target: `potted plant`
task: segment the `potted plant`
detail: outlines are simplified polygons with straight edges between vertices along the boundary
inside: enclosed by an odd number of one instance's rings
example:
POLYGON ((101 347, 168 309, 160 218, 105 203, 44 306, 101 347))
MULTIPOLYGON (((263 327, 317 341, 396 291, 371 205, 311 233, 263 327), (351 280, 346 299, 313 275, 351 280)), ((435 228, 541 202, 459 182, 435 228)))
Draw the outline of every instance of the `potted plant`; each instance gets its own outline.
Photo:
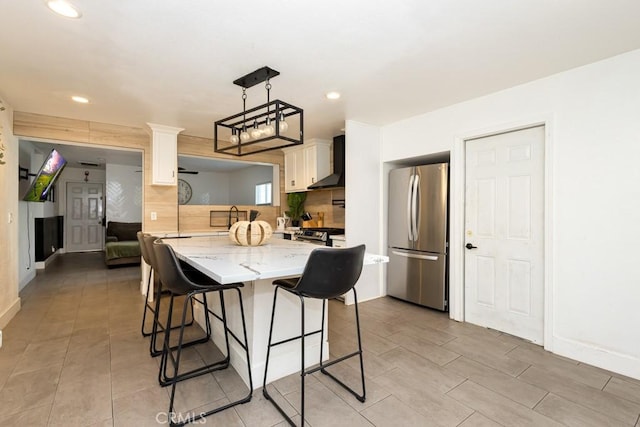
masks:
POLYGON ((304 212, 304 205, 307 196, 306 192, 299 192, 295 193, 287 193, 287 204, 290 209, 284 213, 292 220, 292 226, 299 226, 301 217, 304 212))

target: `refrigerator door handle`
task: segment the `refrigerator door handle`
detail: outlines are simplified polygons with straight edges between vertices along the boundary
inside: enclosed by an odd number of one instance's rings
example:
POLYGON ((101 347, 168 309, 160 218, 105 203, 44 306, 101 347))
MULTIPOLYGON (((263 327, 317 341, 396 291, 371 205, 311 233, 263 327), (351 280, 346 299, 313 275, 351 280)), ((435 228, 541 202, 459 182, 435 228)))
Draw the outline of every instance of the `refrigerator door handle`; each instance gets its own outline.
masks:
POLYGON ((420 177, 416 173, 414 182, 413 199, 413 212, 414 224, 413 222, 414 241, 418 241, 419 237, 420 223, 420 200, 421 196, 420 191, 420 177))
POLYGON ((433 261, 437 261, 439 256, 425 255, 395 251, 391 252, 395 255, 404 257, 409 258, 419 259, 433 261))
POLYGON ((407 196, 407 206, 406 210, 407 216, 408 238, 409 242, 414 240, 413 225, 413 219, 412 198, 413 194, 414 178, 416 176, 412 174, 409 179, 409 182, 407 196))

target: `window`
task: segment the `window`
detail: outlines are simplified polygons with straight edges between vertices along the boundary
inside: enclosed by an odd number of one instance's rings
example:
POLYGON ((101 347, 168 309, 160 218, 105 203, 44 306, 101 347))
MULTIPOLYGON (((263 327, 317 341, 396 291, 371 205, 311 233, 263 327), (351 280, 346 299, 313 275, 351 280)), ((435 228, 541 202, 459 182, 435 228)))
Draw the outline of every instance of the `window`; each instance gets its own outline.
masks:
POLYGON ((264 183, 256 184, 255 189, 255 205, 270 205, 272 198, 272 184, 273 183, 269 182, 264 183))

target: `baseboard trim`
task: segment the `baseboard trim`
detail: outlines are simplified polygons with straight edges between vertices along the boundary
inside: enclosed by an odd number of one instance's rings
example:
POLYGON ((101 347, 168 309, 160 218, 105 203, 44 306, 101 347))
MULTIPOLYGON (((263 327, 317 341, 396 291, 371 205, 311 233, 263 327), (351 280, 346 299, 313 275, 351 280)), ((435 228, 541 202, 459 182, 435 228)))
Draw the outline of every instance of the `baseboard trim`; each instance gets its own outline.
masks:
POLYGON ((21 305, 21 301, 19 297, 0 315, 0 329, 5 328, 11 320, 20 310, 21 305))
POLYGON ((57 251, 50 255, 46 260, 38 262, 35 263, 36 269, 40 270, 45 269, 46 269, 47 265, 51 263, 57 257, 61 250, 57 250, 57 251))
POLYGON ((36 271, 34 270, 30 270, 28 274, 24 277, 22 279, 19 284, 19 292, 23 290, 36 276, 36 271))
POLYGON ((554 336, 553 343, 553 353, 601 368, 606 370, 640 380, 640 359, 632 356, 582 343, 578 341, 556 336, 554 336))

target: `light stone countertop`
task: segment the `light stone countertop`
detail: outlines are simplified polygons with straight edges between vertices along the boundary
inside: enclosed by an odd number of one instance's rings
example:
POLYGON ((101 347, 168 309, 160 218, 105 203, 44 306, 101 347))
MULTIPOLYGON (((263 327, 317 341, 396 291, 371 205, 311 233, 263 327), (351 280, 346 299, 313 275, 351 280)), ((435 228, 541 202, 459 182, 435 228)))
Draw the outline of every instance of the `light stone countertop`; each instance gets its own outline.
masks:
MULTIPOLYGON (((162 241, 172 246, 178 257, 223 284, 284 277, 301 274, 311 251, 318 248, 317 245, 296 241, 271 238, 268 243, 261 246, 239 246, 230 241, 228 236, 200 236, 187 238, 163 238, 162 241)), ((364 265, 385 263, 389 260, 387 256, 365 253, 364 265)))

